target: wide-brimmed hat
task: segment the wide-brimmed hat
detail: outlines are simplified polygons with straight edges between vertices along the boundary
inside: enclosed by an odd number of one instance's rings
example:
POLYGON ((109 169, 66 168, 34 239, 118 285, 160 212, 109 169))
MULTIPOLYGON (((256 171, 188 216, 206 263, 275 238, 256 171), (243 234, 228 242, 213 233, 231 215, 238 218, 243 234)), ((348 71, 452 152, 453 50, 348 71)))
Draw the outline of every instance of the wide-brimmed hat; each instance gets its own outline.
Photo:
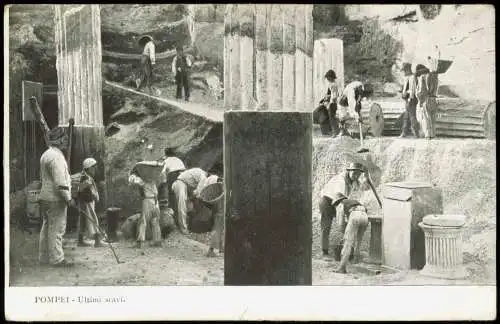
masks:
POLYGON ((138 41, 139 45, 142 46, 146 44, 147 42, 152 41, 153 41, 153 37, 149 35, 144 35, 140 36, 140 37, 138 41))
POLYGON ((65 129, 61 127, 57 126, 49 131, 48 134, 48 139, 49 145, 57 146, 62 144, 67 138, 67 134, 65 129))
POLYGON ((363 172, 364 172, 364 168, 362 164, 360 163, 352 162, 347 166, 346 170, 349 171, 353 171, 357 170, 363 172))

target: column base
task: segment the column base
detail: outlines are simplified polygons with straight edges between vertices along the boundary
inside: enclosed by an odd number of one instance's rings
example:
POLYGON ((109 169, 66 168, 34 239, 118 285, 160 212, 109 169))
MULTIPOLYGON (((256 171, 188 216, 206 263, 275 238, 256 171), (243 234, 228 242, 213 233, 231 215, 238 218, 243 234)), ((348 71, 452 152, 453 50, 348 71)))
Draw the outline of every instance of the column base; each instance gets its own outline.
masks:
POLYGON ((439 278, 446 279, 463 279, 468 277, 468 273, 463 265, 451 269, 438 267, 433 265, 426 264, 423 269, 418 273, 423 276, 439 278))

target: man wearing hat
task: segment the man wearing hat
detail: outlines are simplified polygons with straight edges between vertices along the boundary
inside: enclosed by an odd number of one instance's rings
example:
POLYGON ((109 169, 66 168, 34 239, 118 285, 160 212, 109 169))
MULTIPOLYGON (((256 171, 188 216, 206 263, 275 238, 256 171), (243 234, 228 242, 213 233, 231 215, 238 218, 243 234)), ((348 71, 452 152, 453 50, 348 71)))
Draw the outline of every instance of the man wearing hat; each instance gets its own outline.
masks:
POLYGON ((182 46, 177 46, 176 51, 176 55, 173 60, 172 65, 172 72, 175 76, 176 85, 177 87, 176 96, 177 100, 182 98, 182 88, 184 88, 184 96, 186 101, 189 101, 190 96, 189 79, 189 70, 192 65, 192 61, 183 51, 182 46))
POLYGON ((318 107, 314 111, 318 113, 320 128, 323 135, 330 135, 333 128, 333 136, 337 136, 339 129, 338 120, 336 116, 337 111, 337 107, 338 87, 336 83, 336 75, 333 70, 329 70, 324 76, 328 83, 328 88, 327 92, 325 96, 320 102, 318 107))
POLYGON ((143 52, 141 56, 141 76, 142 74, 141 80, 138 86, 137 85, 137 90, 142 90, 143 86, 147 86, 149 93, 153 93, 152 92, 153 65, 155 65, 155 45, 151 36, 146 35, 142 37, 139 41, 139 45, 144 45, 143 52))
MULTIPOLYGON (((84 217, 88 236, 95 240, 94 247, 102 247, 99 225, 99 220, 95 211, 95 202, 99 201, 99 196, 96 184, 94 178, 96 170, 97 162, 94 158, 88 158, 83 161, 83 169, 81 173, 80 182, 78 190, 78 201, 80 210, 79 217, 84 217), (85 215, 80 214, 85 212, 85 215)), ((83 235, 83 231, 80 220, 78 222, 78 246, 89 246, 84 240, 83 235)))
POLYGON ((175 195, 173 194, 172 187, 173 182, 176 180, 180 173, 186 169, 185 165, 182 160, 175 156, 175 152, 173 148, 167 147, 164 151, 165 154, 164 167, 161 174, 161 190, 162 194, 160 196, 164 197, 166 193, 168 199, 169 205, 172 206, 175 199, 175 195))
MULTIPOLYGON (((326 184, 321 193, 322 197, 319 204, 319 207, 321 215, 321 240, 323 257, 329 259, 329 237, 333 219, 336 218, 337 212, 337 207, 341 206, 346 197, 349 197, 353 190, 359 188, 359 178, 361 174, 365 172, 364 167, 359 163, 350 163, 345 171, 335 176, 326 184)), ((345 233, 345 221, 344 216, 338 219, 342 233, 345 233)), ((340 257, 337 252, 335 256, 338 262, 340 257)))
POLYGON ((41 264, 49 264, 55 266, 73 266, 73 262, 67 260, 65 257, 62 243, 66 228, 67 216, 67 207, 74 204, 71 195, 71 180, 66 160, 62 151, 67 149, 69 144, 68 137, 64 129, 60 127, 56 127, 48 133, 48 143, 49 147, 42 155, 40 161, 40 173, 42 185, 39 197, 40 209, 43 221, 40 234, 39 247, 39 260, 41 264))

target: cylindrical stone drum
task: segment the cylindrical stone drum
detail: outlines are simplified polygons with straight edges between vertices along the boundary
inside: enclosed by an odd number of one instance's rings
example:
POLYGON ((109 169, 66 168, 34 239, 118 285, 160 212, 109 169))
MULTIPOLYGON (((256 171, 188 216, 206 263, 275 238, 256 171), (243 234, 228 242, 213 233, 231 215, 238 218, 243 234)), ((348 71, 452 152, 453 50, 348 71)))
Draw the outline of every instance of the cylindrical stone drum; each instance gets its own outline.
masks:
POLYGON ((426 262, 425 266, 420 272, 421 275, 447 279, 461 279, 467 277, 467 272, 463 266, 462 249, 462 239, 465 220, 465 216, 455 215, 427 215, 419 225, 424 232, 425 238, 426 262))
POLYGON ((119 213, 121 209, 116 207, 111 207, 106 210, 107 231, 108 237, 111 241, 117 241, 117 232, 119 221, 120 220, 119 213))

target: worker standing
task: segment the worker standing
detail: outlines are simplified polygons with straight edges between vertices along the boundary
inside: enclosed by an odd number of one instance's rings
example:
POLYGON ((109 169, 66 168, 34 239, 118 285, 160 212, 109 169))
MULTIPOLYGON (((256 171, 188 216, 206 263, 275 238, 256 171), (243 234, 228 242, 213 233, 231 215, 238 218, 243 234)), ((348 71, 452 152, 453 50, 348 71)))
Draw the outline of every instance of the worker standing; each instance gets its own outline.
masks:
POLYGON ((139 42, 140 45, 144 44, 143 51, 140 61, 141 65, 141 79, 139 85, 137 86, 137 90, 141 90, 145 86, 147 87, 150 94, 152 94, 153 65, 155 65, 156 56, 155 55, 155 45, 152 36, 143 36, 139 42))
POLYGON ((180 173, 186 169, 185 165, 181 159, 175 156, 174 148, 165 148, 164 151, 165 154, 164 167, 161 173, 161 197, 167 196, 169 205, 172 209, 175 200, 175 196, 172 190, 172 183, 176 180, 180 173))
MULTIPOLYGON (((88 158, 83 161, 83 169, 81 173, 80 181, 78 191, 79 217, 84 217, 88 236, 94 239, 94 247, 102 247, 100 230, 99 229, 99 220, 95 210, 95 203, 99 201, 99 195, 94 178, 96 173, 97 161, 92 158, 88 158), (85 212, 85 215, 81 214, 85 212)), ((81 223, 79 219, 78 224, 78 246, 88 246, 86 242, 83 239, 83 230, 80 226, 81 223)))
POLYGON ((417 117, 420 123, 422 132, 426 139, 431 139, 435 137, 435 130, 437 107, 438 74, 437 71, 439 59, 429 57, 428 60, 429 70, 422 66, 419 72, 417 91, 418 104, 417 111, 417 117))
POLYGON ((67 214, 67 207, 74 205, 71 195, 71 180, 66 160, 62 151, 67 149, 69 144, 68 137, 64 129, 60 127, 56 127, 48 133, 48 143, 49 147, 42 155, 40 161, 40 172, 42 185, 39 197, 39 201, 42 218, 42 226, 40 234, 39 247, 39 262, 42 264, 49 264, 55 266, 73 266, 74 263, 66 259, 64 254, 62 241, 66 230, 67 214))
MULTIPOLYGON (((403 115, 403 120, 402 131, 400 137, 402 138, 407 137, 410 130, 411 130, 414 136, 418 138, 418 122, 416 116, 416 109, 418 102, 416 94, 417 88, 417 78, 414 71, 412 71, 406 78, 402 91, 402 97, 405 103, 405 111, 403 115)), ((414 70, 414 64, 411 68, 414 70)))
MULTIPOLYGON (((323 257, 329 259, 329 237, 333 220, 337 215, 337 208, 345 198, 350 196, 353 190, 360 188, 359 179, 360 175, 364 172, 364 167, 358 163, 351 163, 346 169, 345 171, 331 178, 329 182, 326 184, 321 193, 322 197, 319 204, 319 207, 321 215, 321 235, 322 253, 323 257)), ((344 234, 346 225, 344 217, 339 217, 338 222, 342 232, 344 234)), ((335 258, 340 261, 338 250, 340 245, 339 243, 336 248, 335 258)))
POLYGON ((142 200, 142 205, 141 216, 138 223, 137 230, 137 234, 136 247, 141 249, 145 240, 147 223, 149 223, 152 229, 153 243, 154 247, 162 247, 160 223, 160 212, 158 200, 158 192, 156 183, 152 182, 145 182, 139 175, 136 169, 134 167, 129 177, 129 183, 133 185, 139 186, 142 200))
POLYGON ((175 76, 176 86, 177 86, 176 95, 177 100, 182 98, 182 88, 184 89, 184 93, 185 101, 189 101, 190 97, 189 76, 189 70, 192 65, 192 61, 188 56, 184 54, 182 46, 178 46, 176 49, 176 55, 173 60, 172 65, 172 72, 175 76))

